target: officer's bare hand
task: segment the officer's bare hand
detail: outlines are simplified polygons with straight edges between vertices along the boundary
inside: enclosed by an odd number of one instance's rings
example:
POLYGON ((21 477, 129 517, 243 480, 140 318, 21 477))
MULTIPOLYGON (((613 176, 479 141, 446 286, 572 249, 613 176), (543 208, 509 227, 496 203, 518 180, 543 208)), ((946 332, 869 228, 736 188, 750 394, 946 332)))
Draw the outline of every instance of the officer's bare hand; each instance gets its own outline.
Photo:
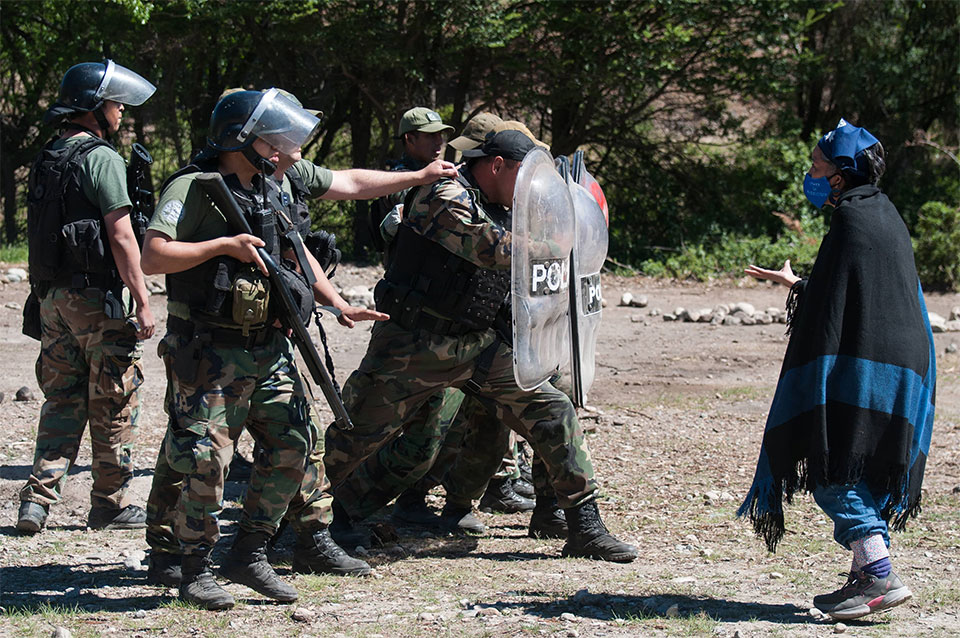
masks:
POLYGON ((457 176, 458 169, 456 165, 450 162, 438 159, 429 164, 420 171, 424 184, 431 183, 441 178, 453 178, 457 176))
POLYGON ((743 270, 747 274, 759 279, 771 280, 789 287, 801 279, 793 273, 790 263, 790 260, 786 260, 780 270, 768 270, 751 264, 743 270))
POLYGON ((348 306, 340 309, 340 313, 338 320, 341 325, 351 328, 355 327, 355 322, 360 321, 384 321, 390 319, 389 315, 384 313, 362 307, 348 306))
POLYGON ((148 304, 144 303, 142 306, 138 306, 136 310, 136 317, 139 327, 137 337, 142 340, 149 339, 155 333, 156 322, 148 304))
POLYGON ((225 238, 226 244, 225 251, 227 255, 245 263, 254 262, 264 275, 269 275, 268 271, 263 261, 260 257, 256 249, 265 245, 263 240, 253 235, 247 234, 240 234, 232 237, 225 238))

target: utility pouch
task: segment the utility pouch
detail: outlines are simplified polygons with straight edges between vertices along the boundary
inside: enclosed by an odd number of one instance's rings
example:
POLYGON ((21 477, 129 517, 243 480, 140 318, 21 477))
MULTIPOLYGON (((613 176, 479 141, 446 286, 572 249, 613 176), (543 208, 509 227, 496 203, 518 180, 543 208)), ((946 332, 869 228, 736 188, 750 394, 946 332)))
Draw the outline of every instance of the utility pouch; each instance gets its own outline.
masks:
POLYGON ((31 290, 24 304, 23 311, 23 317, 22 332, 24 335, 37 340, 41 340, 41 330, 40 301, 35 291, 31 290))
MULTIPOLYGON (((314 304, 313 290, 309 285, 304 275, 296 270, 296 265, 292 260, 283 259, 278 270, 280 276, 289 288, 301 319, 304 325, 308 325, 313 312, 314 304)), ((284 313, 278 313, 281 317, 284 313)))
POLYGON ((270 292, 270 281, 257 270, 251 269, 237 273, 234 279, 232 289, 232 316, 235 323, 241 325, 243 336, 248 336, 251 327, 260 327, 267 321, 270 292))
POLYGON ((83 219, 63 225, 61 233, 67 250, 79 267, 79 272, 90 273, 103 272, 106 268, 106 250, 104 244, 99 220, 93 219, 83 219))

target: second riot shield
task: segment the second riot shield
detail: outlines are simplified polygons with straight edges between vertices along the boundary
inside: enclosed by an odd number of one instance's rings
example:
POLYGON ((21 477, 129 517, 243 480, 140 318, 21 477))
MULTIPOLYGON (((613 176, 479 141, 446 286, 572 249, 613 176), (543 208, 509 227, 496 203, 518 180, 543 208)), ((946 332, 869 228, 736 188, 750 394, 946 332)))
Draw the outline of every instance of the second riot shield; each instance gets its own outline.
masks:
POLYGON ((569 308, 570 256, 574 241, 574 210, 570 191, 556 169, 549 153, 541 149, 534 149, 526 155, 519 170, 513 197, 512 242, 513 350, 515 380, 523 390, 537 388, 567 362, 571 351, 568 312, 569 308))
POLYGON ((596 199, 587 189, 576 183, 569 183, 574 204, 576 239, 571 261, 570 310, 571 354, 571 398, 575 406, 582 407, 586 402, 586 395, 594 380, 596 349, 602 310, 602 300, 600 272, 608 251, 608 234, 604 214, 596 199))

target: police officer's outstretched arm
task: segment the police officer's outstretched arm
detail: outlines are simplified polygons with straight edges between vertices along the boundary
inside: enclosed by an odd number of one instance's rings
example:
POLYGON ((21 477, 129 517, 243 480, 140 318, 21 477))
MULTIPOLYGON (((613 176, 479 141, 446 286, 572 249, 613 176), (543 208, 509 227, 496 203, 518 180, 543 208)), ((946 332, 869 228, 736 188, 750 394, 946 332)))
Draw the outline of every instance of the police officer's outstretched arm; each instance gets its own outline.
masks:
POLYGON ((155 320, 149 305, 149 294, 146 289, 143 274, 140 267, 140 251, 129 217, 129 206, 111 211, 104 216, 106 232, 117 269, 122 280, 129 290, 136 305, 136 316, 139 326, 137 336, 141 339, 151 338, 155 330, 155 320))
POLYGON ((364 169, 352 169, 333 171, 333 179, 329 188, 320 199, 335 200, 370 199, 381 197, 416 186, 432 183, 442 178, 454 178, 457 174, 457 168, 454 164, 441 160, 435 160, 419 171, 380 171, 364 169))

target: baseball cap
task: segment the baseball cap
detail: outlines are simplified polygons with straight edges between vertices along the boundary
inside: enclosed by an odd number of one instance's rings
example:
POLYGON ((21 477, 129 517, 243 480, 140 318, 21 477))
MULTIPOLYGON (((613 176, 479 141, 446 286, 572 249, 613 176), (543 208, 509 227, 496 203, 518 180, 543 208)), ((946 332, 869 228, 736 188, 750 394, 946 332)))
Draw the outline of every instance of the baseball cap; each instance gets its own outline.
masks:
POLYGON ((452 126, 443 124, 441 116, 436 111, 423 107, 414 107, 403 114, 399 125, 397 137, 401 137, 406 133, 415 131, 430 133, 454 130, 452 126))
POLYGON ((505 130, 514 130, 522 132, 527 136, 538 146, 549 149, 549 146, 537 139, 525 124, 516 120, 504 120, 494 128, 494 132, 499 132, 505 130))
POLYGON ((463 156, 469 158, 473 157, 498 156, 516 161, 522 161, 528 152, 536 147, 531 138, 518 130, 506 130, 499 132, 492 132, 487 135, 484 142, 479 148, 463 151, 463 156))
POLYGON ((487 133, 494 130, 496 126, 502 123, 501 118, 489 112, 480 112, 468 121, 461 132, 460 136, 448 142, 448 145, 460 151, 470 150, 478 147, 482 144, 487 133))

